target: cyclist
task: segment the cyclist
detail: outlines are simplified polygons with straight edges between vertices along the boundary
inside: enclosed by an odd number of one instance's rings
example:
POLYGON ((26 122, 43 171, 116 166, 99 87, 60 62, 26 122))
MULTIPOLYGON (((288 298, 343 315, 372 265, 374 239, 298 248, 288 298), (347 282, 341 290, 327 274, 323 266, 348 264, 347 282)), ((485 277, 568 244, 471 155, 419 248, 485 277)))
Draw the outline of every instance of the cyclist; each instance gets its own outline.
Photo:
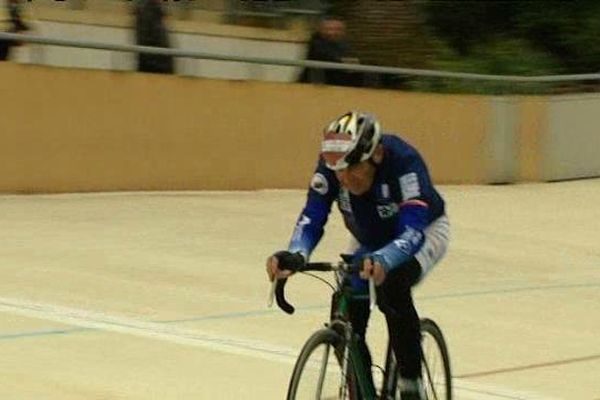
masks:
MULTIPOLYGON (((372 277, 377 285, 379 309, 385 314, 392 348, 400 364, 402 400, 425 399, 421 377, 421 350, 419 318, 413 302, 411 288, 425 277, 446 252, 449 238, 449 225, 444 201, 432 184, 426 164, 416 149, 396 135, 381 133, 379 121, 371 114, 352 110, 331 122, 324 132, 318 164, 310 183, 306 204, 298 219, 287 250, 276 252, 266 260, 267 272, 270 280, 287 278, 291 273, 285 267, 296 267, 304 265, 321 238, 334 200, 352 237, 351 250, 355 264, 363 266, 360 275, 350 277, 353 289, 358 293, 366 293, 368 289, 367 279, 372 277)), ((370 364, 371 358, 365 339, 366 330, 370 311, 368 301, 362 295, 362 299, 354 299, 350 305, 351 324, 359 339, 360 350, 370 364)))

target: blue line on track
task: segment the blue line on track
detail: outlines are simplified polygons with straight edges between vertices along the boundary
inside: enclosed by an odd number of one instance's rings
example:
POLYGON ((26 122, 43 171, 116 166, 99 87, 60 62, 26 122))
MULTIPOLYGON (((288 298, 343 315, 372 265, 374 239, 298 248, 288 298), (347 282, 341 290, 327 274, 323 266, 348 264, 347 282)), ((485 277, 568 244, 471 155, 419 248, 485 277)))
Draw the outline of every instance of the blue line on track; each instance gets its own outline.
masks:
POLYGON ((0 335, 0 340, 5 340, 27 338, 38 337, 42 336, 46 336, 65 335, 77 332, 89 331, 93 331, 95 329, 87 328, 71 328, 67 329, 63 329, 43 330, 28 332, 23 332, 11 334, 6 334, 0 335))
MULTIPOLYGON (((542 291, 599 287, 600 283, 586 283, 582 284, 553 285, 543 286, 517 287, 483 291, 477 291, 453 293, 416 297, 420 301, 427 301, 432 300, 503 294, 521 292, 542 291)), ((266 309, 201 316, 182 319, 164 320, 154 321, 152 322, 168 324, 192 322, 198 322, 210 320, 220 320, 242 318, 260 316, 268 314, 279 313, 278 309, 274 308, 272 309, 266 309)), ((83 332, 99 331, 99 329, 76 327, 78 328, 41 330, 35 331, 0 334, 0 341, 29 338, 66 335, 74 333, 83 332)), ((326 309, 329 305, 310 305, 312 306, 298 307, 298 310, 306 311, 326 309)))

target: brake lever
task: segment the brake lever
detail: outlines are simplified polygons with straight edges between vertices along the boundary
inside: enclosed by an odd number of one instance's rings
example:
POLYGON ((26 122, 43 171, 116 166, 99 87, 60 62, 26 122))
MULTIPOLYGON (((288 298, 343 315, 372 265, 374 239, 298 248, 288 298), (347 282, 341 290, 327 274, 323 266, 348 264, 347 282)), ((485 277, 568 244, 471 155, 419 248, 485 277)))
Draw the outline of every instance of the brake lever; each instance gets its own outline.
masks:
POLYGON ((372 278, 373 277, 369 278, 369 296, 370 310, 372 311, 377 303, 377 297, 374 279, 372 278))
POLYGON ((275 277, 271 283, 270 289, 267 302, 267 307, 270 308, 274 305, 273 304, 275 296, 275 291, 277 283, 277 279, 275 277))

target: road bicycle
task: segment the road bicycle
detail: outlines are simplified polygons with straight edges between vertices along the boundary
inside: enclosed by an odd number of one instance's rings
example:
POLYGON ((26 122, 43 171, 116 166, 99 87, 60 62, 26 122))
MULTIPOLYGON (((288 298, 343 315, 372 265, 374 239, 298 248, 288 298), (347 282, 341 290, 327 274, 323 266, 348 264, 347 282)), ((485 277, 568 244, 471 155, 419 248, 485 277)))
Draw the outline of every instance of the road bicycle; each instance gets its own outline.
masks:
MULTIPOLYGON (((351 264, 351 256, 342 255, 342 261, 335 263, 309 263, 294 272, 305 273, 327 283, 333 290, 329 320, 323 328, 313 333, 305 343, 297 359, 288 387, 287 400, 338 400, 401 400, 401 383, 398 365, 388 340, 384 368, 378 367, 382 372, 381 382, 377 391, 369 377, 371 365, 367 365, 358 347, 356 336, 349 321, 349 304, 352 299, 361 296, 353 293, 348 275, 357 272, 357 268, 351 264), (309 272, 311 271, 334 272, 335 285, 309 272)), ((422 370, 423 383, 427 400, 452 400, 452 382, 449 353, 442 331, 433 320, 426 318, 420 320, 423 347, 422 370)), ((288 314, 293 314, 296 309, 285 299, 285 287, 287 279, 273 281, 269 302, 271 306, 274 296, 279 307, 288 314)), ((372 278, 369 282, 369 298, 371 309, 376 303, 376 291, 372 278)))

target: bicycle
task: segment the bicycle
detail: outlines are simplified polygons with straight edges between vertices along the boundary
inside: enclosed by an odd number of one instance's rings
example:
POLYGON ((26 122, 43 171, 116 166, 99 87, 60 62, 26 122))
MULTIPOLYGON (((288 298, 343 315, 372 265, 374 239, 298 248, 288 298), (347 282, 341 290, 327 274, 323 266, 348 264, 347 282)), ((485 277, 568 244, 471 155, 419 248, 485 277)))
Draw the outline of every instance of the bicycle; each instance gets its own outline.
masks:
MULTIPOLYGON (((323 328, 313 333, 305 343, 297 359, 288 387, 287 400, 321 399, 366 400, 401 400, 400 391, 399 369, 388 339, 384 368, 380 368, 383 373, 379 394, 367 375, 370 367, 363 359, 357 346, 357 338, 353 333, 351 324, 348 317, 350 300, 354 297, 347 275, 358 271, 350 262, 350 256, 342 255, 342 260, 337 263, 309 263, 294 272, 308 273, 310 271, 335 272, 335 286, 323 279, 312 274, 308 274, 327 283, 333 290, 329 320, 323 328)), ((425 318, 420 320, 423 346, 422 373, 427 400, 452 400, 452 381, 448 349, 442 331, 433 320, 425 318)), ((285 299, 285 286, 288 279, 274 280, 269 299, 269 307, 275 297, 279 307, 288 314, 293 314, 296 309, 285 299)), ((376 295, 375 286, 371 278, 369 282, 369 295, 371 309, 376 304, 376 295)))

